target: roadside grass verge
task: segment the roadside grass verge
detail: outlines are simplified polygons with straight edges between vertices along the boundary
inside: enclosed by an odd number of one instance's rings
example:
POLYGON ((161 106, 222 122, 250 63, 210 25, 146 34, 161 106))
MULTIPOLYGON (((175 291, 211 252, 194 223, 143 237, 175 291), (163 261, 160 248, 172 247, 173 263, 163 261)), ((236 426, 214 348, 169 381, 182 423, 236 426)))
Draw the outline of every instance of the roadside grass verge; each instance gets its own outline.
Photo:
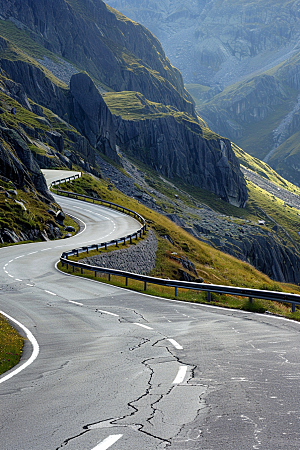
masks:
POLYGON ((194 290, 178 288, 176 297, 174 287, 168 287, 147 283, 146 291, 144 288, 144 282, 142 281, 128 279, 126 283, 125 277, 105 274, 98 272, 97 276, 89 270, 83 269, 81 274, 81 269, 69 267, 69 269, 59 261, 58 269, 65 273, 85 278, 107 284, 131 290, 135 292, 142 293, 153 296, 182 301, 202 304, 246 311, 263 314, 267 312, 275 315, 284 317, 295 320, 300 321, 300 310, 297 306, 295 313, 292 313, 290 304, 268 301, 254 298, 252 303, 246 298, 222 294, 211 293, 211 302, 208 301, 206 292, 201 290, 201 285, 199 285, 200 290, 194 290))
POLYGON ((23 338, 19 334, 9 323, 7 319, 0 314, 0 375, 7 371, 13 367, 19 362, 22 355, 22 350, 24 342, 23 338))
MULTIPOLYGON (((170 254, 175 253, 180 257, 187 257, 195 266, 198 276, 203 278, 204 282, 209 283, 236 286, 241 286, 258 289, 283 290, 289 292, 300 293, 300 286, 275 282, 249 264, 218 250, 199 240, 164 216, 148 208, 136 200, 126 196, 104 179, 98 180, 85 173, 80 179, 60 185, 62 190, 70 191, 94 197, 96 202, 96 197, 116 203, 137 212, 145 218, 149 226, 155 231, 158 242, 158 247, 156 266, 151 275, 163 278, 180 279, 178 270, 180 266, 170 258, 170 254)), ((243 210, 235 208, 242 214, 243 210)))
MULTIPOLYGON (((109 182, 102 180, 98 180, 88 175, 83 175, 82 177, 74 181, 60 185, 61 189, 101 198, 129 208, 134 210, 143 216, 154 231, 158 241, 158 250, 156 256, 156 264, 150 275, 161 278, 180 279, 180 272, 182 265, 171 257, 175 254, 179 257, 185 257, 194 264, 198 277, 202 279, 207 283, 254 288, 259 289, 300 293, 300 286, 275 282, 249 264, 241 261, 231 256, 221 252, 198 240, 164 216, 148 208, 137 201, 124 195, 114 187, 109 186, 109 182)), ((225 307, 260 312, 267 311, 300 321, 300 311, 296 307, 296 312, 292 314, 290 305, 277 303, 269 301, 255 300, 253 304, 246 299, 223 295, 212 294, 210 305, 217 305, 225 307)), ((207 294, 202 292, 178 289, 178 296, 175 297, 174 288, 161 287, 149 284, 147 288, 147 294, 186 301, 207 303, 207 294)), ((115 285, 125 287, 125 280, 114 276, 108 281, 108 276, 100 277, 100 271, 95 278, 89 271, 83 270, 82 275, 79 269, 74 271, 74 275, 83 276, 103 282, 108 282, 115 285)), ((128 288, 140 292, 144 292, 144 283, 128 279, 128 288)), ((72 268, 67 272, 73 274, 72 268)), ((81 255, 76 260, 82 259, 81 255)), ((58 267, 62 269, 60 262, 58 267)), ((67 271, 65 267, 62 271, 67 271)))

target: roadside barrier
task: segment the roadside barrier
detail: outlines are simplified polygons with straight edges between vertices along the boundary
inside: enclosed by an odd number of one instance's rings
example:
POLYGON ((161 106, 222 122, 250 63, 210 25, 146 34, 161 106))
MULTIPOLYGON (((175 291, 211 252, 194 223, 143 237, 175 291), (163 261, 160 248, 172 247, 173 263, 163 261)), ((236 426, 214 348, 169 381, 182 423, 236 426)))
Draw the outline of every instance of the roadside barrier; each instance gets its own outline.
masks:
MULTIPOLYGON (((118 245, 127 241, 132 243, 132 239, 136 239, 146 232, 147 227, 145 219, 140 215, 134 211, 111 202, 67 191, 57 190, 58 195, 66 195, 74 198, 92 201, 118 210, 124 213, 132 215, 142 224, 141 228, 133 234, 111 241, 84 247, 65 252, 61 255, 60 260, 63 266, 66 265, 67 269, 70 265, 74 273, 76 268, 81 269, 81 274, 85 270, 93 272, 96 278, 98 273, 108 274, 109 281, 112 275, 119 276, 125 278, 125 283, 127 287, 129 279, 142 281, 146 292, 148 284, 152 284, 175 288, 175 297, 177 297, 178 289, 189 289, 207 292, 207 301, 210 302, 212 293, 233 295, 239 297, 248 297, 250 304, 254 298, 292 304, 292 312, 295 312, 296 305, 300 305, 300 295, 296 294, 273 291, 209 284, 205 283, 192 282, 164 279, 113 269, 85 264, 79 262, 68 260, 69 256, 77 256, 83 252, 87 253, 91 250, 98 250, 104 247, 106 250, 109 245, 118 245)), ((60 180, 58 180, 51 184, 51 187, 58 184, 75 179, 74 176, 60 180)))

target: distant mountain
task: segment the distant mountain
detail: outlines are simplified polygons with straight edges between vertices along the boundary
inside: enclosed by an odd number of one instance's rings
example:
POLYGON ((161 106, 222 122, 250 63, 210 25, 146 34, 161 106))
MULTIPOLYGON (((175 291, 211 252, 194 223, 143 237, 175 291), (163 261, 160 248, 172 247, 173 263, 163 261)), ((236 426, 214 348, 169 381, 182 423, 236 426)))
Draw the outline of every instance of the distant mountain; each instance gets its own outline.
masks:
POLYGON ((300 147, 294 133, 298 131, 299 91, 299 63, 300 15, 298 3, 294 1, 262 0, 220 1, 214 0, 192 1, 142 0, 138 2, 134 0, 108 0, 109 4, 134 19, 141 22, 157 35, 172 63, 181 70, 189 91, 196 99, 198 112, 214 131, 234 141, 250 154, 265 160, 280 173, 296 184, 300 184, 300 147))

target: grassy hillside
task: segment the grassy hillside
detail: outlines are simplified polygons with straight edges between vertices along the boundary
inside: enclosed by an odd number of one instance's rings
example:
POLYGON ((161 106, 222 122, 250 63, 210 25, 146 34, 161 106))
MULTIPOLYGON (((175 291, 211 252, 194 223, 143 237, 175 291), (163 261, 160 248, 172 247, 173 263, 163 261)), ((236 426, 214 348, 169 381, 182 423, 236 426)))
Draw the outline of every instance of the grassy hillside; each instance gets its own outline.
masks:
MULTIPOLYGON (((300 188, 296 186, 281 176, 271 167, 266 163, 257 158, 254 157, 245 152, 245 151, 236 145, 237 144, 232 143, 232 147, 241 164, 247 168, 279 186, 284 188, 293 193, 300 195, 300 188)), ((295 143, 292 138, 287 141, 291 143, 291 151, 292 153, 295 143)), ((282 149, 279 149, 278 152, 282 153, 282 149)), ((274 155, 274 159, 276 157, 277 151, 274 155)), ((297 137, 295 134, 296 141, 297 143, 297 137)), ((288 150, 287 148, 287 153, 290 154, 288 150)))
MULTIPOLYGON (((274 287, 274 282, 248 264, 242 262, 237 259, 216 250, 198 240, 168 219, 131 198, 127 197, 115 188, 108 189, 109 182, 104 180, 97 180, 88 175, 84 175, 83 177, 73 182, 61 185, 61 189, 89 195, 95 194, 101 198, 107 200, 123 205, 128 208, 133 209, 142 215, 156 232, 159 239, 159 260, 153 274, 159 276, 167 277, 168 276, 173 277, 177 275, 168 256, 171 252, 176 252, 181 255, 185 255, 195 264, 198 274, 203 277, 205 282, 208 282, 220 284, 261 288, 268 286, 270 288, 274 287), (162 236, 171 236, 173 245, 162 236)), ((263 191, 252 195, 252 201, 255 205, 263 197, 267 204, 269 201, 268 197, 265 197, 263 191)), ((253 210, 255 206, 251 205, 246 213, 246 217, 254 216, 253 210)), ((300 292, 300 288, 295 286, 295 291, 300 292)))
MULTIPOLYGON (((250 265, 217 250, 201 242, 163 216, 144 206, 136 200, 127 197, 115 188, 108 189, 109 184, 104 180, 96 180, 88 175, 84 175, 81 179, 61 185, 62 189, 89 195, 96 195, 102 198, 125 206, 135 210, 145 217, 148 223, 155 232, 158 240, 158 249, 155 269, 151 272, 152 276, 174 279, 179 279, 180 264, 173 258, 185 257, 194 264, 199 278, 203 279, 207 283, 250 287, 260 289, 273 290, 300 293, 300 287, 293 285, 274 282, 265 275, 255 269, 250 265)), ((255 301, 254 305, 250 304, 247 300, 226 296, 213 295, 212 304, 263 312, 267 310, 278 314, 282 314, 300 321, 300 312, 292 314, 289 305, 281 305, 273 302, 255 301)), ((206 302, 206 294, 194 291, 184 292, 178 293, 178 299, 195 302, 206 302)), ((174 298, 174 289, 151 286, 147 291, 150 294, 174 298)), ((130 281, 130 288, 141 292, 143 288, 139 283, 130 281)), ((117 278, 112 283, 124 287, 124 280, 117 278)), ((86 271, 81 276, 79 271, 78 276, 94 277, 86 271)), ((263 193, 256 193, 258 200, 263 193)), ((107 282, 105 276, 99 281, 107 282)), ((257 201, 253 193, 253 202, 257 201)))

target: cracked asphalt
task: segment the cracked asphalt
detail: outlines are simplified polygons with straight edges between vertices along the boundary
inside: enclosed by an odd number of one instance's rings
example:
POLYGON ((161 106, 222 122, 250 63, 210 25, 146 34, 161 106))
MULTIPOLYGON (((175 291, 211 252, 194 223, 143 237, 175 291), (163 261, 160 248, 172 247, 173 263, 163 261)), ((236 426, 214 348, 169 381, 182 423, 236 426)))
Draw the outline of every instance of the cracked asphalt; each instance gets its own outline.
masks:
MULTIPOLYGON (((38 356, 29 367, 0 384, 1 418, 1 450, 101 450, 109 448, 120 450, 153 450, 158 449, 189 450, 300 449, 299 428, 300 411, 298 399, 300 371, 300 324, 270 316, 260 315, 155 298, 107 285, 61 274, 54 267, 62 250, 93 239, 100 242, 103 235, 127 234, 137 226, 134 220, 114 211, 101 210, 103 215, 95 217, 96 205, 83 206, 75 212, 87 225, 85 232, 69 240, 17 246, 0 249, 0 309, 25 325, 37 339, 40 349, 38 356)), ((30 357, 32 351, 30 342, 26 341, 23 361, 30 357)), ((64 209, 71 211, 74 200, 65 200, 64 209)))

